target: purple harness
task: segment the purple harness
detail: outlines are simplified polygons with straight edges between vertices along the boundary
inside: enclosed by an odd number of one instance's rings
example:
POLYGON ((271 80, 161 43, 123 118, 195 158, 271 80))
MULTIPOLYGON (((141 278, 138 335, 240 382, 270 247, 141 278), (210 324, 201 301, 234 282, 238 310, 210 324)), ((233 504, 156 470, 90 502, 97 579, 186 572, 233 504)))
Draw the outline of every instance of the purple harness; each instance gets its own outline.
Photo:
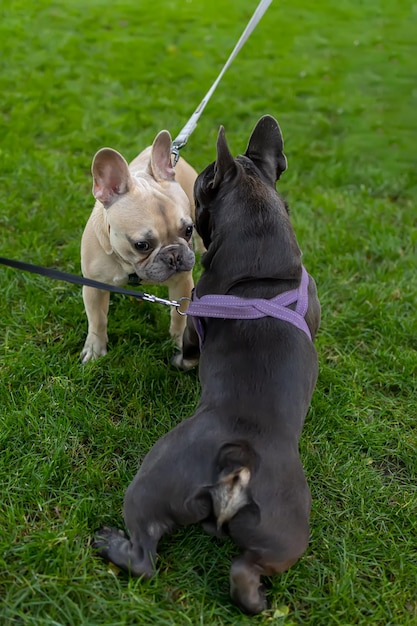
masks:
POLYGON ((311 333, 305 320, 305 316, 308 308, 308 291, 309 277, 306 269, 302 265, 302 275, 299 288, 285 292, 271 299, 248 299, 235 296, 223 295, 206 295, 198 298, 194 290, 192 299, 187 310, 186 314, 193 317, 196 330, 200 340, 200 348, 204 339, 204 333, 201 318, 207 317, 227 319, 257 319, 269 316, 288 322, 305 332, 311 340, 311 333), (287 308, 293 303, 297 303, 295 310, 287 308))

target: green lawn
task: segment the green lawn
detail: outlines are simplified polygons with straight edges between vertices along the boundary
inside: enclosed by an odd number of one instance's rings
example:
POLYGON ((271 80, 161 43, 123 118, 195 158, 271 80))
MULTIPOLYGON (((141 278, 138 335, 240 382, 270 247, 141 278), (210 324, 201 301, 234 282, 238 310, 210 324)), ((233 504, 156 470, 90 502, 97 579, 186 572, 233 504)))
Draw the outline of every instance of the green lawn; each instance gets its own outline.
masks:
MULTIPOLYGON (((275 1, 222 81, 182 154, 200 171, 214 158, 218 124, 224 124, 232 152, 242 152, 256 120, 266 112, 278 118, 284 135, 289 166, 279 187, 286 196, 306 266, 317 282, 324 315, 317 342, 320 361, 319 380, 301 442, 301 454, 313 495, 310 548, 288 573, 268 581, 271 610, 253 619, 242 615, 228 599, 228 567, 236 548, 208 537, 200 528, 182 529, 161 541, 157 576, 149 582, 128 579, 94 557, 89 544, 93 531, 104 523, 120 526, 123 495, 140 461, 158 437, 193 411, 200 394, 196 372, 177 373, 168 365, 173 348, 168 337, 169 312, 161 306, 112 296, 109 331, 111 348, 107 357, 83 367, 78 360, 87 329, 80 290, 75 286, 0 267, 0 485, 0 621, 1 625, 68 626, 279 624, 315 626, 368 624, 400 626, 417 625, 417 345, 416 282, 417 9, 413 0, 331 0, 281 2, 275 1)), ((131 160, 164 127, 176 135, 215 79, 256 6, 257 0, 124 0, 116 3, 103 0, 3 0, 0 9, 0 255, 80 273, 79 242, 92 204, 90 170, 92 156, 100 146, 113 146, 131 160)))

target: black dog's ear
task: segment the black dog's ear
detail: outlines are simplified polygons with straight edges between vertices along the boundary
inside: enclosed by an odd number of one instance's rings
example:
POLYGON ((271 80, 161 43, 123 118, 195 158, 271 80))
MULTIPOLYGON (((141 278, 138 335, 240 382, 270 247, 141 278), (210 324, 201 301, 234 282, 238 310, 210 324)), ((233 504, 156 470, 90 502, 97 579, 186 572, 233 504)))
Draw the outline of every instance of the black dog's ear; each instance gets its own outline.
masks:
POLYGON ((210 213, 208 209, 203 210, 199 205, 196 205, 196 228, 198 233, 202 239, 207 251, 211 242, 212 228, 212 223, 210 213))
POLYGON ((217 141, 217 158, 215 164, 215 175, 212 184, 213 189, 217 188, 226 174, 232 175, 236 170, 236 165, 233 157, 229 150, 225 135, 224 127, 220 125, 217 141))
POLYGON ((283 139, 281 131, 277 121, 271 115, 266 115, 259 120, 253 131, 249 141, 245 156, 251 159, 273 185, 287 168, 287 160, 283 152, 283 139))
POLYGON ((200 173, 195 182, 194 187, 195 217, 196 230, 203 240, 205 248, 208 249, 211 239, 212 222, 209 207, 213 196, 216 193, 212 187, 214 176, 214 163, 213 163, 206 167, 204 171, 200 173))

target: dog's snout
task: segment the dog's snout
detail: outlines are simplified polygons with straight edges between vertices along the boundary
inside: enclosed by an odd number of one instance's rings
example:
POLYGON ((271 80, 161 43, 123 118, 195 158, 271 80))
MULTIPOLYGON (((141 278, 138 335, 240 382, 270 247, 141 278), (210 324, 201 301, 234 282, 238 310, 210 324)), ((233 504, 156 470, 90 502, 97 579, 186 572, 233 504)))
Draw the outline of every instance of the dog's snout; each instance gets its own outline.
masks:
POLYGON ((168 251, 167 252, 165 256, 165 260, 169 267, 176 268, 180 267, 183 263, 183 257, 182 253, 180 249, 172 249, 168 251))

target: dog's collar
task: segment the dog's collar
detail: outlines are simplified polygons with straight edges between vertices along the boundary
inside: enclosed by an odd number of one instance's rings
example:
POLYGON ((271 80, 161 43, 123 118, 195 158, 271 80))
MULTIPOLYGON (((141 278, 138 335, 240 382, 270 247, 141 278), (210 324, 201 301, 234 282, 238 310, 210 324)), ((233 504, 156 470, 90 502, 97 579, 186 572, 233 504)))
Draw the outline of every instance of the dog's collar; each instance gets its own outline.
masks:
POLYGON ((308 291, 309 277, 306 269, 302 265, 302 275, 299 287, 281 294, 271 299, 249 299, 227 295, 205 295, 198 299, 195 289, 186 314, 193 317, 196 330, 202 344, 204 336, 201 318, 208 317, 227 319, 257 319, 269 316, 288 322, 304 332, 311 340, 311 334, 305 318, 308 307, 308 291), (296 303, 295 310, 288 308, 290 305, 296 303))
POLYGON ((141 280, 136 273, 133 273, 128 275, 128 279, 127 284, 132 285, 132 286, 136 285, 136 286, 141 284, 141 280))

